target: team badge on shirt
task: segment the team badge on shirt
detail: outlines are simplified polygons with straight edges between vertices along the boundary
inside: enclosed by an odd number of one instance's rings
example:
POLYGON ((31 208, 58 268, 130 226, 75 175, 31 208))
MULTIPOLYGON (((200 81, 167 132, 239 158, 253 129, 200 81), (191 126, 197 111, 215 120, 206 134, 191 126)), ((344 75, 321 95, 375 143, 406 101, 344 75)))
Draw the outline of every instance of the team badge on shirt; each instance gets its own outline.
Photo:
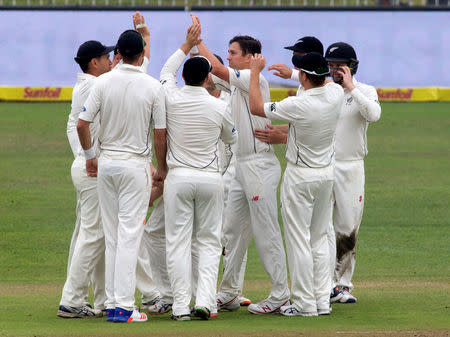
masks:
POLYGON ((276 103, 272 103, 270 106, 270 108, 271 112, 275 112, 276 110, 276 103))
POLYGON ((236 69, 234 69, 234 71, 237 77, 239 78, 240 76, 240 71, 236 69))
POLYGON ((83 106, 81 110, 83 112, 87 111, 86 110, 85 106, 83 106))
POLYGON ((352 103, 353 99, 353 97, 349 97, 346 102, 346 105, 350 105, 352 103))

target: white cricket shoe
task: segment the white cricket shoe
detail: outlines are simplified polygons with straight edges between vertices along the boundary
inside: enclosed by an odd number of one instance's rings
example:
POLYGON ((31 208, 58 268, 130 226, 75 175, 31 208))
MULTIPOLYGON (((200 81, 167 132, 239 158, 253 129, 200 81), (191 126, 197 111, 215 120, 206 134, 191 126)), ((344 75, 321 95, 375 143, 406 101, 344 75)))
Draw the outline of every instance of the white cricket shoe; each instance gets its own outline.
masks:
POLYGON ((318 316, 318 313, 316 312, 300 312, 294 305, 290 304, 283 306, 280 309, 280 313, 284 316, 294 316, 311 317, 318 316))
POLYGON ((172 308, 172 304, 165 304, 159 296, 154 299, 153 300, 148 302, 142 303, 142 308, 143 310, 147 310, 150 315, 156 315, 163 314, 169 312, 172 308))
POLYGON ((217 311, 224 310, 234 311, 240 308, 240 304, 238 298, 238 296, 229 296, 225 294, 221 293, 216 293, 217 311))
POLYGON ((343 289, 342 287, 342 292, 343 296, 342 297, 338 302, 343 303, 356 303, 357 301, 356 297, 353 296, 350 292, 348 287, 344 287, 343 289))
POLYGON ((240 306, 248 306, 252 303, 251 300, 241 295, 241 296, 238 297, 238 300, 240 304, 240 306))
POLYGON ((90 307, 85 305, 81 307, 76 307, 60 305, 57 314, 57 316, 64 318, 90 318, 101 317, 102 315, 100 311, 100 313, 96 312, 90 307))
POLYGON ((288 300, 281 302, 276 303, 272 302, 267 299, 264 300, 256 304, 250 304, 248 308, 248 311, 253 314, 258 314, 262 315, 269 314, 277 314, 280 312, 280 308, 283 306, 290 305, 290 301, 288 300))

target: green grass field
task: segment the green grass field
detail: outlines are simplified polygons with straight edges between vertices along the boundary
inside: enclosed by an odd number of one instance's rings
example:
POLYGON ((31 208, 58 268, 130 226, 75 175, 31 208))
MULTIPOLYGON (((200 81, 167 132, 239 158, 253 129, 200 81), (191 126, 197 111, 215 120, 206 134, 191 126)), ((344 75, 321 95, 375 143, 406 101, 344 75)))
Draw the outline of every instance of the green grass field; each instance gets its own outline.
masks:
MULTIPOLYGON (((0 103, 0 336, 133 336, 156 335, 177 336, 450 336, 449 308, 450 304, 450 214, 449 209, 450 187, 450 103, 384 103, 381 120, 369 128, 369 155, 366 160, 366 205, 358 243, 358 259, 354 279, 358 301, 356 305, 334 304, 332 316, 311 318, 272 316, 253 316, 244 309, 231 313, 220 313, 218 319, 210 321, 171 322, 167 315, 152 317, 147 323, 123 325, 106 323, 105 319, 67 320, 57 318, 56 313, 65 276, 68 250, 75 219, 75 195, 70 176, 72 156, 65 134, 66 122, 70 104, 66 103, 38 104, 0 103)), ((258 259, 254 246, 250 247, 244 294, 256 301, 261 300, 267 295, 270 285, 258 259)), ((277 151, 283 166, 282 150, 280 146, 277 151)))

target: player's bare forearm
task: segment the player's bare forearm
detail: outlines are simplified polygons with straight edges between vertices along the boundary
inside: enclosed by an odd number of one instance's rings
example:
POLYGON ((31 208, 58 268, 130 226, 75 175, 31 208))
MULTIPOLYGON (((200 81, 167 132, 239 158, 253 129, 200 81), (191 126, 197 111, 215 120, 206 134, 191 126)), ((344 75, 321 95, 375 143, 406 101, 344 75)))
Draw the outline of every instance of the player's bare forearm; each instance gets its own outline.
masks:
POLYGON ((157 162, 157 171, 154 177, 155 185, 163 181, 166 175, 168 170, 166 160, 167 147, 166 138, 166 129, 154 129, 154 143, 155 151, 157 162))
POLYGON ((256 53, 251 59, 250 68, 251 69, 249 95, 249 100, 250 110, 252 114, 262 117, 266 117, 264 110, 264 103, 260 87, 260 71, 264 68, 265 64, 265 60, 263 56, 256 53))
POLYGON ((139 13, 141 12, 135 12, 133 15, 133 21, 134 27, 142 36, 146 44, 144 48, 144 56, 148 58, 149 58, 150 54, 150 31, 147 25, 146 25, 144 16, 139 13))
POLYGON ((79 118, 77 125, 77 131, 81 146, 85 150, 91 149, 92 145, 90 131, 90 122, 80 119, 79 118))
POLYGON ((212 68, 212 73, 216 76, 225 81, 229 83, 229 73, 228 68, 221 63, 220 62, 206 46, 203 42, 197 45, 199 52, 200 55, 205 57, 210 61, 212 68))

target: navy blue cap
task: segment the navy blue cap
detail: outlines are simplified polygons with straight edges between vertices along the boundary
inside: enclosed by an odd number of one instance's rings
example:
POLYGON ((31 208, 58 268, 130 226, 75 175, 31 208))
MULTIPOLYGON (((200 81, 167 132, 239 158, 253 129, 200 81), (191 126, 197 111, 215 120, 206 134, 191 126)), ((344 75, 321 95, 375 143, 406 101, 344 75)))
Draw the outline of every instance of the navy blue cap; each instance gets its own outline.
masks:
POLYGON ((87 62, 94 58, 107 54, 114 50, 115 46, 106 46, 99 42, 100 41, 91 40, 87 41, 80 45, 79 50, 78 48, 77 56, 74 58, 77 63, 83 62, 87 62))

